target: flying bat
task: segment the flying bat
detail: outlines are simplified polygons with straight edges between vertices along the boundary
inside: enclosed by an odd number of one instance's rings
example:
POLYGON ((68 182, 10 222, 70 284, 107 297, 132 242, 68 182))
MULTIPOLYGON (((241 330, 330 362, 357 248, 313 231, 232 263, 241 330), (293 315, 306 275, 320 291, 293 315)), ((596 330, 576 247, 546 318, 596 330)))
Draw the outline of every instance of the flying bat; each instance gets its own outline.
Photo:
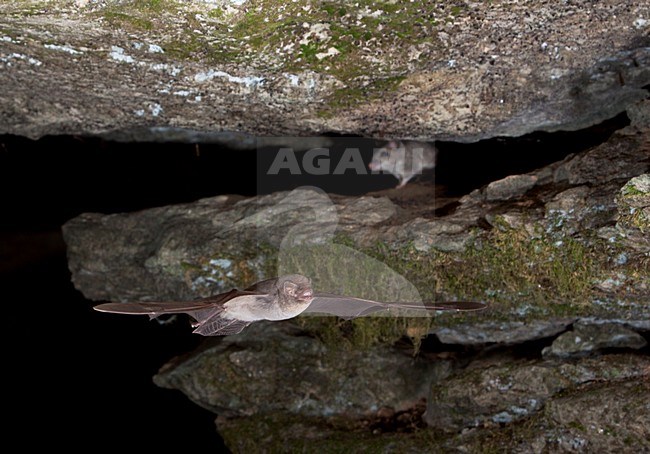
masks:
POLYGON ((310 279, 302 275, 292 274, 259 282, 243 290, 236 289, 199 300, 184 302, 144 302, 106 303, 93 307, 97 311, 124 314, 146 314, 153 318, 165 314, 188 313, 195 321, 192 325, 195 333, 207 336, 229 335, 238 333, 251 323, 262 320, 283 320, 292 318, 303 313, 331 314, 348 319, 384 313, 416 311, 422 315, 432 311, 471 311, 484 309, 488 305, 478 302, 404 303, 389 303, 325 293, 314 293, 310 279))

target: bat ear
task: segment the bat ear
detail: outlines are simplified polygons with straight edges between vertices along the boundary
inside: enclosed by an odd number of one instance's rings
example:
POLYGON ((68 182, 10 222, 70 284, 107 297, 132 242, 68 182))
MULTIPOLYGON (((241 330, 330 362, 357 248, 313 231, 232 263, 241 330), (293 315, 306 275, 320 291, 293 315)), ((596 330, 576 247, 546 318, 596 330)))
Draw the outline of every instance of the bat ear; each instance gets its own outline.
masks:
POLYGON ((285 292, 289 295, 293 296, 297 295, 298 285, 290 281, 286 281, 288 282, 285 282, 283 287, 285 292))

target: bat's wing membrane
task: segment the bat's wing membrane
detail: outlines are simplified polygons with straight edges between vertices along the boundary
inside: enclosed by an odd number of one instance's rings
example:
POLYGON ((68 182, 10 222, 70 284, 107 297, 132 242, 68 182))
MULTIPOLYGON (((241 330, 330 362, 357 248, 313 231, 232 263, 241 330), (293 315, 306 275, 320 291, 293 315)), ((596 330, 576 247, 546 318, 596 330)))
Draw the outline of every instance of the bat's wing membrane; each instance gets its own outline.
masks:
POLYGON ((205 309, 208 305, 198 301, 189 302, 136 302, 114 303, 106 303, 95 306, 94 309, 101 312, 124 314, 143 314, 155 316, 164 314, 185 313, 205 309))
POLYGON ((430 310, 443 311, 474 311, 483 310, 488 307, 487 303, 475 301, 457 301, 455 302, 422 303, 430 310))
POLYGON ((240 332, 251 323, 222 317, 223 304, 235 298, 243 296, 259 295, 259 292, 234 289, 228 292, 198 300, 185 302, 143 302, 109 303, 101 304, 93 308, 97 311, 124 314, 144 314, 154 318, 164 314, 175 314, 184 313, 189 315, 196 321, 193 325, 195 333, 201 334, 206 336, 235 334, 240 332))
POLYGON ((336 315, 342 318, 354 318, 364 316, 374 312, 383 311, 387 309, 383 304, 375 301, 358 298, 342 296, 333 294, 316 293, 311 303, 303 313, 312 313, 336 315))
POLYGON ((114 302, 101 304, 94 307, 95 311, 124 314, 145 314, 155 316, 165 314, 186 313, 192 315, 192 313, 201 311, 212 307, 219 306, 228 301, 239 296, 252 295, 256 295, 256 292, 233 289, 231 291, 205 298, 192 301, 182 302, 132 302, 118 303, 114 302))
POLYGON ((412 315, 425 316, 437 311, 472 311, 485 309, 487 304, 480 302, 469 302, 409 303, 393 302, 388 303, 365 299, 325 293, 317 293, 309 307, 302 313, 314 313, 335 315, 344 318, 353 318, 373 315, 379 315, 393 312, 399 315, 412 315))

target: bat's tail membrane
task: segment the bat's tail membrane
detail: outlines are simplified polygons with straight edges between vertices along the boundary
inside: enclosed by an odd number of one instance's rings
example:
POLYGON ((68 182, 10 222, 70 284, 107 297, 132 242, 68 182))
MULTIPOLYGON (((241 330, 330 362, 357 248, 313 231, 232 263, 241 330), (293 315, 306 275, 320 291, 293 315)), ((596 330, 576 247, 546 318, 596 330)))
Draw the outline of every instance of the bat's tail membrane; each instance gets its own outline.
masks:
POLYGON ((206 336, 216 336, 236 334, 240 332, 252 322, 248 322, 234 319, 228 319, 217 316, 194 324, 192 325, 197 328, 192 332, 206 336))
POLYGON ((215 305, 187 312, 195 321, 192 325, 194 329, 193 333, 200 334, 206 336, 215 336, 236 334, 242 331, 242 330, 251 323, 229 318, 223 317, 223 306, 213 306, 215 305))

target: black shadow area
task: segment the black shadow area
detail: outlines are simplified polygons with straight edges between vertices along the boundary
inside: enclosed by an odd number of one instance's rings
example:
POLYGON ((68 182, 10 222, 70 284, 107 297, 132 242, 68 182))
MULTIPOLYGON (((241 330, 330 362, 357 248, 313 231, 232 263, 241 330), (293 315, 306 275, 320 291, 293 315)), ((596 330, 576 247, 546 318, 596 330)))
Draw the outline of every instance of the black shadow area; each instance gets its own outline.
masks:
POLYGON ((2 330, 4 342, 3 385, 4 434, 21 447, 78 448, 91 452, 97 450, 121 452, 127 449, 142 449, 148 452, 196 449, 225 452, 214 425, 215 415, 197 406, 178 391, 158 388, 151 379, 160 367, 173 357, 193 350, 203 338, 192 334, 186 320, 163 326, 144 317, 132 317, 98 313, 92 310, 93 302, 86 300, 72 285, 60 228, 65 221, 83 212, 116 212, 136 210, 158 205, 190 201, 209 195, 226 186, 218 179, 207 178, 214 170, 193 146, 161 146, 149 149, 141 144, 117 145, 112 149, 101 141, 61 137, 38 141, 0 136, 0 284, 3 307, 2 330))

